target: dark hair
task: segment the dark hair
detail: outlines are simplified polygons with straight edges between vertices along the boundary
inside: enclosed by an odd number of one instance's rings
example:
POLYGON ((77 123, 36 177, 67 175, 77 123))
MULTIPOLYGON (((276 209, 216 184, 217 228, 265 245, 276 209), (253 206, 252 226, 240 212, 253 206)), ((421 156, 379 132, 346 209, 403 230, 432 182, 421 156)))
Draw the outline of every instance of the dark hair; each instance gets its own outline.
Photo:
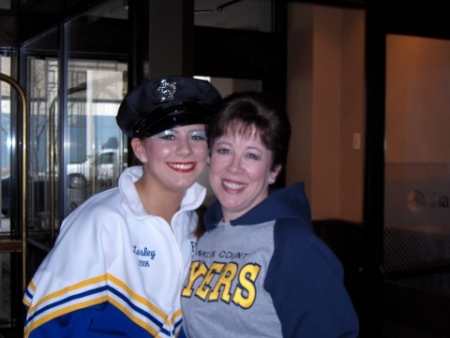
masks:
POLYGON ((218 107, 207 128, 209 148, 211 149, 216 139, 224 135, 229 131, 242 135, 250 135, 255 127, 261 141, 265 147, 273 152, 273 156, 271 169, 278 165, 285 165, 288 150, 290 137, 290 124, 285 112, 279 111, 269 99, 261 93, 253 91, 246 91, 232 94, 226 97, 218 107))

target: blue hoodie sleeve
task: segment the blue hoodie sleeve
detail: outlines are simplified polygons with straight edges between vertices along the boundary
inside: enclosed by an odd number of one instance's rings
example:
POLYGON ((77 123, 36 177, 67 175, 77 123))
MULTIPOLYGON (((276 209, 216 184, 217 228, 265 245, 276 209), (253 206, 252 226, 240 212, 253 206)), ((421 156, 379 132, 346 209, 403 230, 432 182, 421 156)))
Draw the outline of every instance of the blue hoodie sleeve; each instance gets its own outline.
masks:
POLYGON ((343 284, 343 270, 341 264, 332 252, 310 229, 305 223, 304 227, 298 220, 294 221, 285 220, 277 222, 274 231, 274 254, 270 263, 265 283, 266 290, 271 294, 277 314, 281 322, 283 337, 310 337, 319 338, 358 337, 359 326, 357 317, 351 300, 343 284))

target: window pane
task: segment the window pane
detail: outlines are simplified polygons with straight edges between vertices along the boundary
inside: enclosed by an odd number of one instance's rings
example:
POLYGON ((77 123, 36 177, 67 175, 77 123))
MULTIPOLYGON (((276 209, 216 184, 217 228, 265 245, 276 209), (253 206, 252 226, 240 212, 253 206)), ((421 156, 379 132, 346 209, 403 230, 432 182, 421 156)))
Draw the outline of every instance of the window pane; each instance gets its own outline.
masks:
POLYGON ((258 0, 242 1, 231 3, 231 1, 221 0, 195 0, 194 20, 195 26, 204 26, 221 28, 247 30, 266 32, 271 32, 271 11, 272 1, 262 1, 258 0))
POLYGON ((450 210, 449 206, 450 192, 450 140, 449 136, 450 120, 448 112, 448 71, 450 67, 450 42, 446 40, 396 35, 387 35, 386 111, 385 190, 384 255, 384 272, 412 271, 441 268, 450 264, 450 210))
POLYGON ((11 9, 11 0, 0 0, 0 9, 11 9))
POLYGON ((123 134, 117 125, 115 118, 124 94, 124 75, 126 71, 126 64, 118 62, 71 60, 69 64, 68 104, 66 130, 66 156, 68 160, 66 175, 68 190, 68 212, 70 212, 86 199, 94 194, 117 185, 117 180, 124 167, 126 146, 123 134))

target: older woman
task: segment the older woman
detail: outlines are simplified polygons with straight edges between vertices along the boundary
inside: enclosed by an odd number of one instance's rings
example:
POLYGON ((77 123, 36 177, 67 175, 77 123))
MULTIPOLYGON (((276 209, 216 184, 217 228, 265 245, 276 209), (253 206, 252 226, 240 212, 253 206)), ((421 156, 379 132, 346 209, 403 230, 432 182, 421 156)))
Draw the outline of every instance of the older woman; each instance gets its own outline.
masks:
POLYGON ((220 109, 209 125, 208 136, 210 151, 210 183, 218 201, 207 210, 205 217, 206 232, 199 240, 182 294, 182 307, 185 318, 184 329, 187 336, 196 338, 211 337, 292 337, 315 338, 358 337, 358 320, 351 301, 343 284, 343 271, 342 266, 330 249, 313 233, 308 202, 301 183, 279 190, 269 191, 269 186, 275 182, 285 162, 290 134, 288 119, 270 106, 260 94, 249 92, 235 94, 225 99, 220 109))
POLYGON ((150 80, 127 95, 118 110, 117 123, 130 139, 134 155, 143 164, 125 169, 119 180, 118 187, 95 195, 71 213, 64 221, 54 247, 45 259, 32 279, 24 297, 26 308, 25 337, 142 337, 174 337, 181 329, 180 291, 190 262, 195 239, 192 233, 197 223, 196 209, 203 203, 206 192, 196 181, 205 168, 208 152, 205 128, 210 116, 211 109, 221 98, 216 89, 208 82, 185 77, 171 77, 150 80))

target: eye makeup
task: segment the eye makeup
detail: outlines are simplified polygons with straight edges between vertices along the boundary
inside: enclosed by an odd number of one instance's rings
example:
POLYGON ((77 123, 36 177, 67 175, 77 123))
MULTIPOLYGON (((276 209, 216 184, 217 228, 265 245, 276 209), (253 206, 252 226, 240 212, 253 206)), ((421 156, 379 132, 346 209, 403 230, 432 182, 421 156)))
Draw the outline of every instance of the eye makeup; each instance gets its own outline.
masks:
POLYGON ((174 136, 176 135, 176 131, 172 129, 168 129, 168 130, 163 131, 157 134, 151 136, 151 138, 156 140, 157 139, 166 139, 167 137, 174 136))
MULTIPOLYGON (((171 140, 181 136, 180 132, 176 130, 172 129, 168 129, 152 136, 150 137, 155 140, 161 139, 164 140, 171 140)), ((191 138, 195 140, 205 140, 207 139, 206 135, 206 131, 203 129, 196 129, 188 131, 188 135, 190 139, 191 138)))

